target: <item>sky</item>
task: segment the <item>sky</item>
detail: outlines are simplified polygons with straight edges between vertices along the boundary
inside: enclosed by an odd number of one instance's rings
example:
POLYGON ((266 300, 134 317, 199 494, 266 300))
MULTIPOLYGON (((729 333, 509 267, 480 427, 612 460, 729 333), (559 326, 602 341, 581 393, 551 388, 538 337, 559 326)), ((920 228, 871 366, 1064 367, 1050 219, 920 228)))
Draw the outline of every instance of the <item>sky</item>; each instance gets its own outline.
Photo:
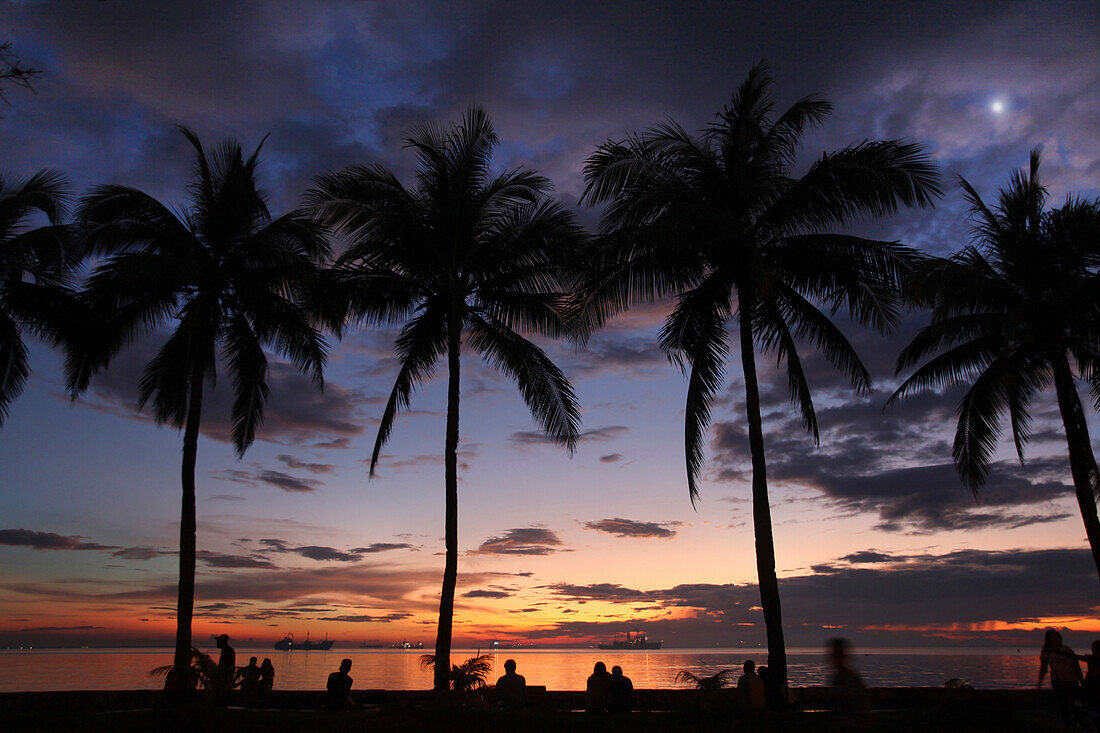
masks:
MULTIPOLYGON (((584 159, 597 147, 671 118, 696 131, 709 123, 756 61, 769 62, 780 107, 817 92, 836 106, 824 126, 806 135, 801 168, 824 152, 872 138, 918 141, 942 170, 945 194, 935 207, 856 224, 853 232, 947 255, 971 241, 959 175, 989 199, 1038 145, 1051 202, 1100 194, 1100 9, 1093 3, 621 2, 590 3, 264 2, 99 2, 8 2, 0 6, 5 36, 21 60, 42 70, 33 92, 9 89, 0 124, 4 172, 20 178, 46 167, 64 171, 78 194, 99 183, 123 183, 181 207, 192 161, 178 124, 193 128, 207 144, 232 136, 250 151, 265 137, 258 176, 276 215, 295 207, 314 176, 349 165, 382 163, 408 182, 415 163, 402 138, 420 120, 454 122, 473 104, 490 113, 500 137, 494 165, 531 167, 552 179, 556 196, 593 232, 600 212, 579 206, 584 159)), ((515 386, 470 354, 463 362, 455 641, 585 645, 640 629, 671 647, 761 645, 765 639, 756 586, 743 382, 735 351, 713 417, 698 507, 688 501, 682 440, 686 379, 658 350, 656 336, 670 305, 656 302, 623 313, 580 350, 570 344, 541 342, 571 379, 583 408, 582 437, 572 457, 540 436, 515 386)), ((872 392, 857 395, 808 345, 802 351, 822 428, 817 447, 787 403, 785 378, 766 357, 759 360, 780 591, 789 646, 816 647, 840 634, 863 646, 1040 645, 1045 626, 1064 627, 1071 647, 1100 636, 1096 576, 1071 488, 1065 441, 1053 394, 1040 394, 1025 465, 1004 440, 980 503, 961 483, 949 460, 959 391, 923 392, 887 408, 896 356, 928 316, 910 312, 886 338, 841 322, 876 379, 872 392)), ((286 363, 274 363, 266 421, 250 451, 238 461, 229 442, 229 380, 219 383, 206 406, 198 456, 198 547, 195 640, 217 633, 265 644, 290 633, 338 639, 341 645, 434 640, 442 566, 445 384, 439 377, 414 394, 411 412, 400 415, 374 480, 366 475, 378 420, 396 374, 392 330, 360 329, 332 339, 323 393, 286 363)), ((136 408, 136 384, 159 342, 155 333, 123 353, 76 403, 64 393, 58 354, 32 343, 32 377, 0 433, 0 645, 168 645, 173 640, 182 438, 136 408)))

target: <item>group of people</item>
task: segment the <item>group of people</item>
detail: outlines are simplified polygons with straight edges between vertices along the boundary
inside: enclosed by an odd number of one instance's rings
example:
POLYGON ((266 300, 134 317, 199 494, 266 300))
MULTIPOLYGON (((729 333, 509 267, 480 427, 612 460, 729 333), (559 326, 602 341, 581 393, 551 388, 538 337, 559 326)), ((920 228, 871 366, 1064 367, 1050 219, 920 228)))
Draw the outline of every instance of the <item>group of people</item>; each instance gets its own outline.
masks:
POLYGON ((1057 630, 1048 629, 1045 634, 1043 647, 1040 655, 1041 662, 1037 685, 1041 687, 1048 670, 1056 707, 1063 722, 1068 722, 1078 699, 1094 710, 1100 711, 1100 640, 1092 641, 1090 654, 1078 655, 1063 643, 1063 638, 1057 630), (1087 663, 1087 673, 1083 675, 1080 666, 1081 660, 1087 663))
POLYGON ((632 712, 634 705, 634 688, 630 678, 625 677, 621 666, 613 666, 609 674, 604 662, 597 662, 592 673, 587 680, 585 696, 585 708, 587 712, 594 713, 604 712, 621 713, 632 712))
POLYGON ((243 701, 246 705, 255 704, 266 700, 274 685, 275 670, 270 658, 266 658, 258 665, 258 657, 250 657, 248 665, 241 668, 236 667, 236 652, 229 644, 229 637, 225 633, 214 638, 220 651, 215 677, 212 681, 212 692, 216 702, 227 702, 230 690, 239 685, 243 701))

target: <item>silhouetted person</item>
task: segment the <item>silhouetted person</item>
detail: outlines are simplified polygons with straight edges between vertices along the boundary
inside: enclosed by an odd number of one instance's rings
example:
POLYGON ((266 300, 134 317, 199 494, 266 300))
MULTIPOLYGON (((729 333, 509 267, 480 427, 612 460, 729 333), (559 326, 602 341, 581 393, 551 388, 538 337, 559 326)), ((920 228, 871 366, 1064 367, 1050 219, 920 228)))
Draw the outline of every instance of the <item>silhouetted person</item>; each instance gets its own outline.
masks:
POLYGON ((1085 699, 1088 705, 1096 710, 1100 710, 1100 640, 1094 640, 1091 645, 1091 654, 1080 656, 1087 664, 1087 670, 1084 681, 1084 687, 1085 699))
POLYGON ((257 657, 251 657, 247 666, 241 669, 239 673, 240 679, 240 688, 244 702, 248 704, 254 703, 259 697, 259 687, 261 675, 260 667, 257 664, 257 657))
POLYGON ((766 704, 766 690, 763 681, 756 671, 756 666, 754 660, 745 660, 743 667, 743 674, 737 681, 737 703, 741 708, 751 710, 763 710, 766 704))
POLYGON ((634 706, 634 689, 631 679, 624 676, 622 668, 615 665, 612 669, 607 698, 607 711, 617 713, 627 713, 632 711, 634 706))
POLYGON ((829 658, 833 671, 830 687, 830 702, 833 711, 842 722, 853 724, 863 721, 869 712, 869 702, 865 686, 860 676, 850 664, 849 656, 850 644, 845 638, 833 638, 828 645, 829 658))
POLYGON ((261 700, 266 700, 273 688, 275 673, 273 665, 270 658, 265 658, 260 666, 259 692, 261 700))
POLYGON ((524 677, 516 673, 516 662, 510 659, 504 662, 505 674, 498 679, 495 686, 496 695, 501 707, 506 708, 520 707, 526 703, 526 682, 524 677))
POLYGON ((215 703, 225 703, 232 688, 236 671, 235 657, 235 651, 229 644, 229 636, 223 633, 214 638, 220 653, 213 688, 213 697, 215 703))
POLYGON ((593 673, 587 680, 585 699, 585 708, 587 712, 604 712, 607 707, 609 689, 612 678, 603 662, 596 662, 593 673))
POLYGON ((345 658, 341 661, 339 670, 328 675, 327 685, 326 708, 333 710, 346 709, 355 705, 350 696, 353 680, 348 673, 352 666, 352 659, 345 658))
POLYGON ((1051 684, 1054 695, 1056 708, 1063 724, 1068 723, 1080 685, 1083 679, 1077 657, 1071 649, 1063 644, 1063 639, 1060 633, 1053 629, 1048 629, 1045 634, 1043 647, 1041 653, 1041 664, 1036 687, 1041 687, 1045 675, 1049 667, 1051 684))

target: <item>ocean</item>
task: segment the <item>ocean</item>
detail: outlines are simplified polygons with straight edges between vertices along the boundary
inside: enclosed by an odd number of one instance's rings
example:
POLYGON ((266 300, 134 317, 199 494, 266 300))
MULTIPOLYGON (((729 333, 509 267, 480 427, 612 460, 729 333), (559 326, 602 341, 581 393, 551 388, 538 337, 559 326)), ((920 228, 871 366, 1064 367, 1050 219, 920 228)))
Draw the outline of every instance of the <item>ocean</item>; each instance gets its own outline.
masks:
MULTIPOLYGON (((542 685, 551 690, 581 690, 596 661, 620 666, 638 689, 674 689, 682 686, 673 681, 678 671, 686 670, 703 677, 727 668, 739 670, 747 658, 766 665, 766 652, 761 649, 670 649, 620 652, 586 649, 517 649, 496 651, 490 681, 503 674, 504 660, 513 659, 529 685, 542 685)), ((163 681, 147 673, 153 668, 171 663, 172 651, 167 649, 37 649, 29 650, 0 650, 0 692, 71 690, 156 689, 163 681)), ((1038 649, 893 649, 857 650, 854 663, 869 687, 943 686, 951 678, 960 678, 979 689, 1016 689, 1034 686, 1039 666, 1038 649)), ((278 689, 323 690, 328 673, 336 670, 342 658, 352 658, 355 689, 430 689, 432 673, 419 667, 419 656, 429 650, 335 648, 328 651, 276 651, 270 648, 237 648, 237 663, 243 667, 251 656, 271 658, 276 670, 275 684, 278 689)), ((787 653, 791 686, 815 686, 827 684, 827 662, 820 649, 790 649, 787 653)), ((456 649, 451 660, 457 663, 478 653, 473 649, 456 649)), ((205 650, 217 659, 216 648, 205 650)))

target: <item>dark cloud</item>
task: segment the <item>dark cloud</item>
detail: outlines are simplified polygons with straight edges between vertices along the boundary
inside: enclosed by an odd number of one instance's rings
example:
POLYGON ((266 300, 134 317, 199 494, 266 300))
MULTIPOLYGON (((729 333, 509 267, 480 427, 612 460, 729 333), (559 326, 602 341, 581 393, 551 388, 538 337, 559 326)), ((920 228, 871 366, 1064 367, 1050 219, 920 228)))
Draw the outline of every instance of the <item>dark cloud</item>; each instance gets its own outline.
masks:
MULTIPOLYGON (((281 444, 296 445, 327 443, 342 439, 349 440, 363 432, 362 420, 356 412, 363 399, 357 393, 333 381, 326 380, 323 391, 292 365, 271 358, 268 372, 269 398, 265 407, 263 423, 257 431, 257 439, 281 444)), ((141 339, 113 360, 108 369, 94 377, 87 401, 93 408, 130 418, 152 420, 150 410, 137 411, 137 391, 145 367, 156 354, 166 338, 166 333, 156 333, 141 339)), ((232 380, 225 378, 204 393, 201 431, 206 437, 225 443, 232 443, 231 405, 234 399, 232 380)), ((345 447, 332 444, 317 447, 345 447)))
POLYGON ((171 554, 176 554, 176 551, 146 546, 136 546, 134 547, 123 548, 111 553, 113 557, 135 560, 149 560, 161 556, 171 554))
POLYGON ((315 546, 303 546, 295 548, 291 551, 309 559, 321 561, 332 561, 351 562, 359 559, 358 554, 351 552, 341 552, 331 547, 315 546))
POLYGON ((196 552, 198 560, 209 567, 228 569, 274 569, 276 566, 268 560, 254 557, 225 554, 211 551, 200 550, 196 552))
POLYGON ((554 532, 549 529, 538 527, 508 529, 503 536, 487 538, 475 552, 477 554, 523 555, 546 555, 563 551, 562 542, 554 532))
POLYGON ((411 613, 401 612, 393 612, 391 613, 376 615, 366 614, 319 617, 317 620, 339 622, 362 623, 387 623, 404 620, 413 616, 411 613))
POLYGON ((607 533, 618 537, 651 538, 669 539, 676 535, 677 531, 668 527, 678 525, 680 522, 668 522, 664 523, 644 522, 620 518, 613 518, 582 523, 586 529, 607 533))
POLYGON ((75 631, 98 630, 105 628, 101 626, 83 625, 85 626, 45 626, 20 629, 23 632, 52 632, 75 631))
POLYGON ((612 463, 620 461, 623 457, 622 454, 616 453, 600 456, 600 463, 612 463))
POLYGON ((78 536, 63 536, 55 533, 30 530, 20 528, 0 530, 0 544, 12 546, 23 546, 41 550, 112 550, 121 549, 116 546, 110 546, 84 541, 85 538, 78 536))
POLYGON ((281 454, 276 457, 289 468, 306 470, 315 474, 322 474, 329 473, 335 469, 335 464, 330 464, 305 462, 291 455, 281 454))
POLYGON ((511 597, 514 593, 498 590, 489 590, 477 589, 462 594, 462 597, 469 598, 480 598, 501 599, 511 597))
POLYGON ((371 545, 364 547, 353 548, 350 552, 358 554, 371 554, 381 552, 403 549, 412 549, 415 547, 408 543, 372 543, 371 545))
POLYGON ((268 469, 253 471, 241 469, 226 469, 211 474, 216 478, 246 485, 253 486, 264 484, 278 488, 289 493, 307 493, 315 491, 323 485, 320 480, 295 477, 285 473, 268 469))
MULTIPOLYGON (((616 425, 581 431, 578 437, 578 442, 605 442, 620 437, 630 429, 628 427, 616 425)), ((535 431, 518 431, 511 434, 509 440, 514 443, 523 445, 554 444, 553 440, 544 433, 535 431)))
MULTIPOLYGON (((923 392, 884 411, 887 392, 876 392, 818 410, 822 430, 821 447, 814 448, 797 419, 778 413, 765 437, 770 482, 815 488, 830 505, 845 513, 873 513, 879 516, 878 528, 887 531, 929 532, 994 527, 1010 529, 1063 519, 1071 515, 1062 504, 1071 495, 1066 459, 1057 457, 1034 459, 1023 466, 1010 462, 995 463, 978 502, 963 484, 952 464, 912 465, 914 456, 951 458, 950 445, 943 433, 945 424, 953 426, 956 394, 923 392), (899 446, 905 446, 905 455, 899 455, 899 446)), ((746 434, 741 422, 715 422, 711 444, 713 464, 718 480, 746 483, 751 475, 746 434)))

